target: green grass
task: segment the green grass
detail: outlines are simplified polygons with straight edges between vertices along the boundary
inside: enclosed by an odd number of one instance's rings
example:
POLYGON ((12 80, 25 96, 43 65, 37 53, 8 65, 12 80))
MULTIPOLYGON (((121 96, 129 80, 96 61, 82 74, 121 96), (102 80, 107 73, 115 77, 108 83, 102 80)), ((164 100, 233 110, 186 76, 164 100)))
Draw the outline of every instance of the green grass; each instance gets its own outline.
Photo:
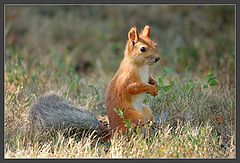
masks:
POLYGON ((4 114, 4 130, 5 158, 139 158, 236 158, 235 110, 236 104, 235 84, 234 20, 234 6, 149 6, 146 12, 146 6, 119 7, 102 6, 101 10, 96 6, 26 7, 7 6, 6 11, 6 28, 5 33, 6 39, 4 77, 4 99, 5 103, 4 114), (128 30, 132 24, 141 27, 148 23, 152 28, 153 39, 158 41, 161 46, 161 62, 153 67, 153 76, 157 79, 159 95, 155 97, 145 96, 144 102, 149 105, 160 124, 155 130, 150 130, 146 137, 139 133, 130 132, 126 135, 112 138, 110 145, 104 144, 92 137, 86 136, 79 140, 69 137, 64 137, 63 133, 57 130, 54 135, 50 132, 36 131, 29 126, 28 111, 37 98, 51 90, 60 94, 77 105, 90 110, 99 117, 106 116, 105 103, 106 87, 116 71, 122 58, 128 30), (80 72, 75 71, 77 65, 83 66, 86 62, 91 64, 90 68, 80 72))

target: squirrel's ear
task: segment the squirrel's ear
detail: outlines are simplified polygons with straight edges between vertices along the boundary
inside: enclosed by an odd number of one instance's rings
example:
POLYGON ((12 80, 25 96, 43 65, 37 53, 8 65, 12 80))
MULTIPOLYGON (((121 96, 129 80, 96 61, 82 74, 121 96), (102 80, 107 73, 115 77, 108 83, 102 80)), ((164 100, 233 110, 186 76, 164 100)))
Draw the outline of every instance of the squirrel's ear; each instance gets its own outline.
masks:
POLYGON ((136 27, 132 27, 129 31, 128 34, 128 38, 133 44, 133 45, 138 41, 139 37, 137 30, 137 28, 136 27))
POLYGON ((150 37, 150 26, 146 25, 143 30, 142 29, 141 35, 145 37, 150 37))

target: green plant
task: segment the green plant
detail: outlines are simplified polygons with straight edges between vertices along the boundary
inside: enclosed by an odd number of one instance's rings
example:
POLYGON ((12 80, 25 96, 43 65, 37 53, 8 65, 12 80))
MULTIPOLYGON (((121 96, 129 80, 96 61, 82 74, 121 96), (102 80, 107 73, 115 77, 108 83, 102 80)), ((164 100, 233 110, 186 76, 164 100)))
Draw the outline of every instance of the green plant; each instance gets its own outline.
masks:
POLYGON ((124 113, 121 109, 117 108, 119 109, 115 109, 115 111, 120 117, 123 121, 125 125, 125 127, 127 127, 129 129, 133 129, 132 122, 131 121, 126 119, 124 116, 124 113))
POLYGON ((206 89, 210 87, 208 86, 212 87, 217 85, 218 84, 216 75, 212 72, 209 72, 205 78, 204 79, 203 88, 206 89))

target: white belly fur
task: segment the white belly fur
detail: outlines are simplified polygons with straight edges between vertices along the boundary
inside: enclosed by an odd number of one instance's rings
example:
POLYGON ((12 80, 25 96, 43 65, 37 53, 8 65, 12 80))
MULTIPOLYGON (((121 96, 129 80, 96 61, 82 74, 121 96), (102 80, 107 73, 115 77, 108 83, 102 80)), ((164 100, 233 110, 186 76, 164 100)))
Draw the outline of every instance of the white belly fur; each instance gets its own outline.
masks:
MULTIPOLYGON (((138 112, 142 112, 143 111, 143 107, 142 103, 144 94, 143 92, 142 94, 140 94, 132 96, 132 102, 133 106, 138 112)), ((140 77, 142 82, 147 84, 149 79, 149 66, 145 65, 139 70, 140 77)))
POLYGON ((148 65, 144 65, 144 67, 143 65, 139 72, 141 80, 142 80, 142 82, 147 84, 149 79, 149 66, 148 65))

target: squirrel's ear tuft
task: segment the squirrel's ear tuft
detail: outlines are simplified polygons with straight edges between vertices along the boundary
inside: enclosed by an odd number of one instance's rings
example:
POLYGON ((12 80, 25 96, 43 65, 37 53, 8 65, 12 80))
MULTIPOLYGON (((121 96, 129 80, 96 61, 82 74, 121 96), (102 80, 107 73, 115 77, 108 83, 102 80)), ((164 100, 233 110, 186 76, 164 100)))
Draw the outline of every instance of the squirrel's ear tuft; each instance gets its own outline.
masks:
POLYGON ((143 30, 142 29, 141 35, 145 37, 150 37, 150 26, 148 25, 146 25, 143 30))
POLYGON ((129 30, 128 34, 128 38, 133 44, 133 46, 135 42, 136 43, 138 41, 139 37, 137 30, 137 28, 136 27, 133 27, 129 30))

